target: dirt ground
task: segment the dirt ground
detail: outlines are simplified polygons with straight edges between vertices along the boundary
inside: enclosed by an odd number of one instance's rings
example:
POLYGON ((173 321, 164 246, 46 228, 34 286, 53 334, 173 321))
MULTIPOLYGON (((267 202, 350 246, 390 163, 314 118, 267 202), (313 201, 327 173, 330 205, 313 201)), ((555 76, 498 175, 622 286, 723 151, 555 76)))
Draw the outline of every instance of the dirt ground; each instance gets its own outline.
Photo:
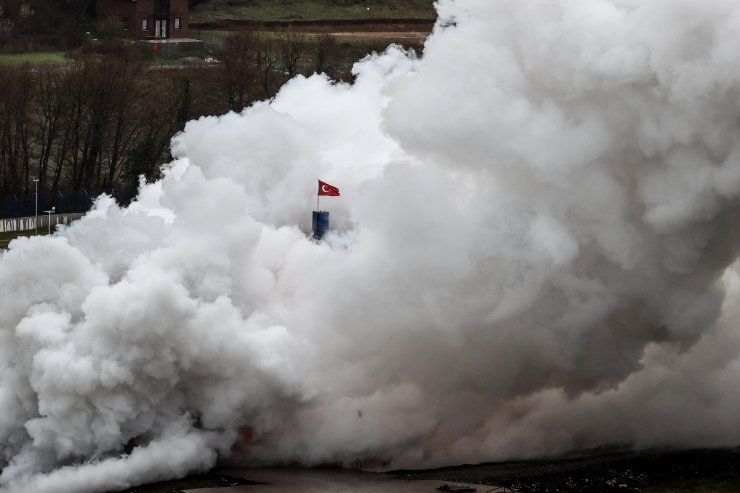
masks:
POLYGON ((126 493, 254 493, 445 493, 596 493, 613 492, 672 493, 740 493, 740 448, 671 451, 667 450, 637 451, 606 449, 569 454, 555 458, 468 465, 420 471, 396 471, 384 474, 334 468, 298 469, 218 469, 206 475, 133 488, 126 493))
POLYGON ((600 493, 609 491, 655 493, 727 493, 740 491, 740 448, 672 451, 664 450, 642 451, 594 450, 548 459, 496 463, 446 468, 424 471, 397 471, 397 475, 410 479, 441 479, 449 481, 505 486, 512 491, 531 493, 600 493))
POLYGON ((207 23, 195 25, 191 25, 191 29, 238 31, 242 29, 254 29, 265 32, 281 32, 289 29, 298 32, 310 35, 328 35, 341 38, 376 39, 382 40, 391 39, 417 41, 423 41, 431 32, 433 28, 433 22, 425 20, 417 21, 347 21, 260 23, 244 21, 235 21, 219 23, 207 23))
POLYGON ((347 38, 378 39, 391 39, 417 41, 423 41, 429 34, 429 32, 407 31, 408 32, 388 31, 334 31, 325 34, 337 37, 347 38))
POLYGON ((201 29, 206 30, 228 30, 255 29, 265 31, 279 31, 292 30, 298 32, 313 34, 358 33, 372 33, 376 32, 387 33, 420 33, 429 34, 433 29, 434 21, 426 20, 405 20, 401 21, 391 20, 354 20, 283 22, 260 22, 240 20, 233 20, 214 23, 193 23, 189 25, 191 30, 201 29))

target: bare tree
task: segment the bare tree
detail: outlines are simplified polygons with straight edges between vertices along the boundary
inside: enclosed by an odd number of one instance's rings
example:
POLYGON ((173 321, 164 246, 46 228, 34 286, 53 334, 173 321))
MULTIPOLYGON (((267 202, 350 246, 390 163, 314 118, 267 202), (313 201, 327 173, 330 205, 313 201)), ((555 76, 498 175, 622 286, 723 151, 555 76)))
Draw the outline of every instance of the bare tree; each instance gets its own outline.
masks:
POLYGON ((251 89, 255 84, 258 72, 257 65, 258 36, 252 31, 243 31, 227 36, 220 54, 221 64, 221 86, 227 101, 228 109, 236 111, 240 110, 251 102, 253 95, 251 89))
POLYGON ((315 71, 318 73, 325 73, 332 77, 335 70, 339 55, 339 47, 334 37, 329 35, 322 35, 319 39, 316 45, 315 66, 315 71))
POLYGON ((281 34, 278 40, 278 45, 279 53, 283 68, 289 78, 294 77, 298 71, 299 65, 302 57, 306 49, 307 43, 305 34, 289 29, 281 34))
POLYGON ((257 36, 256 59, 256 63, 264 98, 270 98, 274 96, 275 79, 277 78, 276 72, 278 64, 278 53, 274 39, 270 36, 262 33, 257 36))
POLYGON ((174 69, 155 71, 145 82, 147 108, 139 114, 139 126, 145 131, 138 136, 136 142, 128 153, 118 181, 125 183, 128 187, 135 188, 140 174, 149 180, 159 177, 160 165, 172 158, 167 149, 172 136, 183 129, 186 122, 190 118, 192 73, 174 69))
POLYGON ((36 139, 39 152, 38 158, 39 162, 38 177, 40 182, 39 186, 42 190, 47 188, 46 184, 49 171, 49 166, 55 146, 63 133, 62 126, 67 106, 64 96, 64 79, 56 69, 52 69, 48 68, 40 68, 38 72, 37 83, 38 88, 35 103, 36 127, 36 139))
POLYGON ((76 61, 65 74, 64 89, 61 97, 66 101, 63 125, 65 129, 59 148, 58 165, 67 170, 63 177, 55 173, 54 187, 58 186, 60 178, 67 180, 73 190, 98 189, 104 181, 105 171, 111 165, 115 166, 120 159, 121 145, 124 141, 127 127, 133 125, 130 121, 133 101, 137 98, 137 63, 124 58, 100 57, 92 56, 76 61))
POLYGON ((17 191, 28 188, 30 160, 30 112, 33 86, 32 81, 32 74, 30 66, 26 65, 19 67, 0 67, 0 85, 3 89, 0 94, 0 189, 17 191))
POLYGON ((1 3, 0 5, 0 36, 9 35, 12 31, 14 27, 14 24, 12 20, 8 15, 5 9, 1 3))

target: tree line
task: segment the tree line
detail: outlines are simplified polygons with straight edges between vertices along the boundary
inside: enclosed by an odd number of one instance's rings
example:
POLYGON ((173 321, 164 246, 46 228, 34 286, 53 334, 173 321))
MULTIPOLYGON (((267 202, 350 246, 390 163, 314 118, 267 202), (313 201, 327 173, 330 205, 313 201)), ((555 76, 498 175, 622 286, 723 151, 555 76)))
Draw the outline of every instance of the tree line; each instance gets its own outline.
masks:
POLYGON ((22 65, 0 65, 0 155, 0 196, 28 197, 34 195, 37 177, 40 192, 76 192, 84 190, 92 194, 116 189, 121 197, 135 194, 139 175, 156 179, 161 164, 170 160, 169 143, 172 136, 183 129, 188 120, 202 116, 240 110, 255 101, 272 98, 285 81, 296 74, 327 73, 336 80, 349 80, 351 62, 332 36, 321 36, 309 41, 302 33, 287 32, 277 35, 245 30, 226 38, 216 64, 154 65, 145 45, 133 45, 120 41, 97 43, 81 51, 64 66, 22 65))

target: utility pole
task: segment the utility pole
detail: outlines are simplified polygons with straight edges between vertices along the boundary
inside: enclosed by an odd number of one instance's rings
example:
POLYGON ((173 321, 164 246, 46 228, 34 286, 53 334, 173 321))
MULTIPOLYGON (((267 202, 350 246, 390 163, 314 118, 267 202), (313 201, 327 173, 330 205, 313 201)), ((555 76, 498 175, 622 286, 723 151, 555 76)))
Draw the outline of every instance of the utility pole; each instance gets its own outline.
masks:
POLYGON ((35 234, 38 235, 38 186, 39 178, 37 177, 33 179, 33 180, 35 184, 35 219, 34 223, 35 229, 35 234))
POLYGON ((48 214, 48 224, 47 222, 48 228, 48 233, 50 236, 50 227, 51 223, 50 218, 52 213, 53 214, 55 211, 55 207, 53 207, 49 210, 43 211, 48 214))

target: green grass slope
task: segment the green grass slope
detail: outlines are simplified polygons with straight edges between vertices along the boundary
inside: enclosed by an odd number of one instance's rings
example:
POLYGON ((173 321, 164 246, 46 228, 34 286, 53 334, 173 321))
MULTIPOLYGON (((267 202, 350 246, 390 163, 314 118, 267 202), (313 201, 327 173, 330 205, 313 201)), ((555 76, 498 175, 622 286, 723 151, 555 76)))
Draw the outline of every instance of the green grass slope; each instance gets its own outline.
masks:
POLYGON ((57 65, 66 64, 71 61, 64 56, 64 52, 33 52, 29 53, 9 54, 0 54, 0 64, 21 64, 28 63, 33 65, 44 64, 52 64, 57 65))

